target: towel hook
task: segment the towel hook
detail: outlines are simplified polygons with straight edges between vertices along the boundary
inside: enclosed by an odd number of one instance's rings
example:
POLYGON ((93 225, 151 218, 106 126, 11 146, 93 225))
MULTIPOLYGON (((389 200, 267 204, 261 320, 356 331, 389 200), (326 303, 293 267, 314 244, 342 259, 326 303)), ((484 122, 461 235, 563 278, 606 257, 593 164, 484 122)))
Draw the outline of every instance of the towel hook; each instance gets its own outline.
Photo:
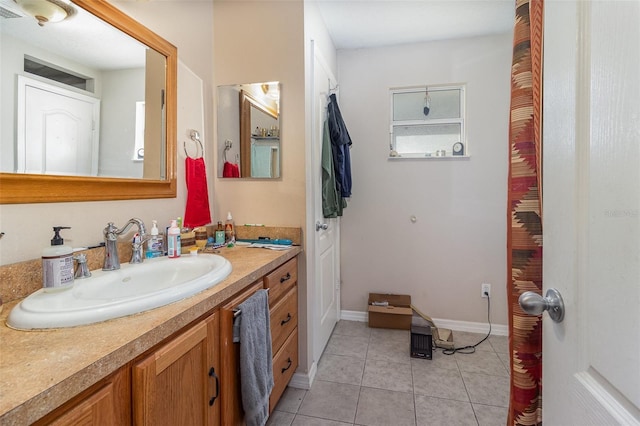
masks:
POLYGON ((203 145, 200 138, 199 132, 196 130, 191 130, 190 133, 190 138, 199 145, 200 150, 199 152, 201 153, 198 157, 198 149, 196 146, 196 157, 191 157, 188 153, 186 147, 186 141, 183 141, 183 148, 186 156, 190 158, 196 158, 194 159, 201 158, 204 154, 204 150, 203 145))
POLYGON ((227 151, 229 151, 232 147, 233 143, 231 140, 227 139, 226 141, 225 139, 225 147, 223 153, 224 162, 227 162, 227 151))
POLYGON ((328 78, 328 82, 329 94, 337 93, 337 92, 339 88, 339 84, 336 84, 336 86, 332 88, 331 85, 331 79, 328 78))

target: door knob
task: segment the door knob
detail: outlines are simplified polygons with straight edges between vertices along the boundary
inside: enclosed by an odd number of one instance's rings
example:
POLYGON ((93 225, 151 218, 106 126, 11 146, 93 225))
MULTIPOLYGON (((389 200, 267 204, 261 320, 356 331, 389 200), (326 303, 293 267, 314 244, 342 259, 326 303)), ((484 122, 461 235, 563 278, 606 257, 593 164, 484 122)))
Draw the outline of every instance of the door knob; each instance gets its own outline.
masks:
POLYGON ((543 297, 534 292, 528 291, 520 295, 519 300, 519 304, 523 311, 531 315, 539 315, 546 310, 553 321, 559 323, 563 321, 564 315, 564 304, 560 293, 555 289, 552 288, 547 290, 545 297, 543 297))
POLYGON ((319 231, 320 229, 325 230, 327 230, 329 226, 327 223, 320 223, 318 220, 316 223, 316 231, 319 231))

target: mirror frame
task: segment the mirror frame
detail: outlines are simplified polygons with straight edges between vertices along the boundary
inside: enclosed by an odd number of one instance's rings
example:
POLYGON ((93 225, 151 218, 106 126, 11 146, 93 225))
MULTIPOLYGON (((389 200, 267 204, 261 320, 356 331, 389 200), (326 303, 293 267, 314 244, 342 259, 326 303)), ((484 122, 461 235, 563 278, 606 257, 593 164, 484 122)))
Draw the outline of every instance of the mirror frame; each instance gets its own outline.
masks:
POLYGON ((241 90, 239 94, 240 98, 240 129, 239 135, 240 141, 241 177, 251 177, 251 109, 252 107, 270 116, 275 119, 278 119, 279 117, 277 112, 263 105, 251 96, 250 94, 243 90, 241 90))
POLYGON ((0 204, 40 203, 143 199, 166 198, 175 198, 177 194, 176 171, 177 103, 177 48, 138 22, 104 0, 72 0, 73 4, 85 10, 165 56, 167 61, 165 102, 166 122, 165 134, 166 148, 166 180, 150 180, 127 178, 117 178, 0 173, 0 204))

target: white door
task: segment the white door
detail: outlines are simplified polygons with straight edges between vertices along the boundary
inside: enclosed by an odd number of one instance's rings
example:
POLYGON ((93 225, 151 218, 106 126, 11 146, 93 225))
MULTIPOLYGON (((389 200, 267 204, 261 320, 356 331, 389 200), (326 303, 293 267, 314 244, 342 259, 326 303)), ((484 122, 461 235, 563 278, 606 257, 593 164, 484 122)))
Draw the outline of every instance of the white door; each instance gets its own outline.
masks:
POLYGON ((563 297, 566 309, 564 322, 554 324, 546 313, 543 318, 543 425, 640 425, 640 25, 640 1, 575 1, 549 0, 545 3, 543 147, 544 151, 543 196, 544 265, 543 280, 545 288, 557 288, 563 297))
POLYGON ((98 99, 22 76, 18 76, 17 152, 16 171, 20 173, 52 174, 94 176, 98 173, 98 133, 99 109, 100 103, 98 99))
POLYGON ((337 83, 325 61, 312 42, 314 91, 312 112, 313 116, 312 130, 313 198, 315 222, 321 226, 315 228, 313 241, 314 249, 313 260, 315 269, 314 278, 314 328, 314 347, 313 351, 314 361, 318 361, 339 318, 340 307, 339 245, 339 219, 323 219, 322 202, 322 177, 321 158, 323 127, 327 114, 327 106, 330 87, 336 87, 337 83))

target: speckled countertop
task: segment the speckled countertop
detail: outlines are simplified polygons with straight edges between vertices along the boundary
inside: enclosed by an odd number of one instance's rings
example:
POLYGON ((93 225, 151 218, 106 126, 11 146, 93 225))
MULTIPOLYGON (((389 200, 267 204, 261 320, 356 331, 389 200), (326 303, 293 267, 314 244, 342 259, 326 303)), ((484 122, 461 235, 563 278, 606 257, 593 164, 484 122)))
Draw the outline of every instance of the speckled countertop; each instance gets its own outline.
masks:
POLYGON ((233 270, 227 279, 214 287, 187 299, 143 313, 86 326, 42 331, 17 331, 6 327, 6 317, 17 301, 5 305, 0 317, 0 425, 25 425, 34 422, 93 384, 112 373, 217 306, 236 293, 298 254, 301 250, 297 246, 284 252, 252 248, 235 247, 221 249, 219 253, 231 262, 233 270))

